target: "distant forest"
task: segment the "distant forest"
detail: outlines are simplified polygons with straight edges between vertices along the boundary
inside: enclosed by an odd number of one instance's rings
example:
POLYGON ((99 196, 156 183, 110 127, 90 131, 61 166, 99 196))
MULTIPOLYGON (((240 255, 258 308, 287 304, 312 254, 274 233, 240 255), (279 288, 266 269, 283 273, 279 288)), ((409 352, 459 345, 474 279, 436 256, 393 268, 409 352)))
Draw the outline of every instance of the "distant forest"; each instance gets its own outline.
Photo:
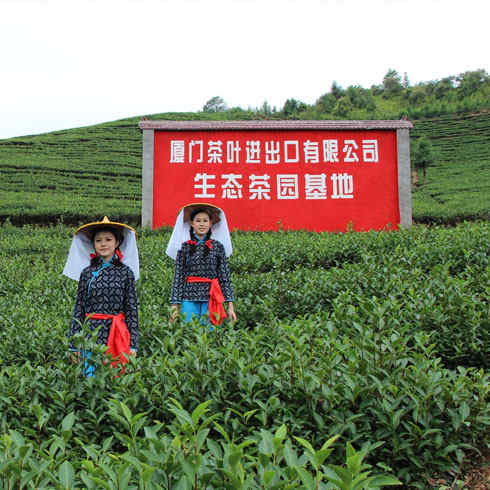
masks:
POLYGON ((207 101, 201 112, 208 113, 211 119, 285 118, 300 119, 415 119, 457 113, 488 110, 490 106, 490 77, 484 69, 469 71, 453 76, 412 85, 406 72, 403 77, 395 70, 389 69, 380 84, 365 88, 357 85, 344 88, 334 82, 328 92, 320 96, 314 104, 310 105, 293 98, 287 100, 282 108, 271 107, 266 100, 260 108, 251 108, 245 109, 238 107, 229 108, 222 97, 216 96, 207 101))

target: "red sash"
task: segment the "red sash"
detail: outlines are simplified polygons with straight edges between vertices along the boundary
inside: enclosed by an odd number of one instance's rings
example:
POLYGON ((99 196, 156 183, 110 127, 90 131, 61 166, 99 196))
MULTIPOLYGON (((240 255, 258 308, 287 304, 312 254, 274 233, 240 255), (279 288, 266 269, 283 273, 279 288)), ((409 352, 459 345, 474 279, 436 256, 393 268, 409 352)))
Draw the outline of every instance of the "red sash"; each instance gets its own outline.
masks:
POLYGON ((114 359, 111 364, 114 368, 117 364, 121 364, 121 374, 124 374, 125 369, 124 364, 127 363, 130 353, 130 335, 125 320, 124 314, 122 312, 116 315, 104 314, 98 313, 86 314, 87 317, 97 320, 103 320, 112 319, 112 323, 108 338, 106 355, 110 354, 114 359))
POLYGON ((223 306, 224 298, 217 278, 211 279, 202 277, 190 276, 187 279, 187 283, 202 282, 207 283, 211 283, 209 294, 210 295, 209 300, 208 307, 210 319, 212 324, 218 326, 222 324, 224 318, 226 318, 226 312, 223 306))

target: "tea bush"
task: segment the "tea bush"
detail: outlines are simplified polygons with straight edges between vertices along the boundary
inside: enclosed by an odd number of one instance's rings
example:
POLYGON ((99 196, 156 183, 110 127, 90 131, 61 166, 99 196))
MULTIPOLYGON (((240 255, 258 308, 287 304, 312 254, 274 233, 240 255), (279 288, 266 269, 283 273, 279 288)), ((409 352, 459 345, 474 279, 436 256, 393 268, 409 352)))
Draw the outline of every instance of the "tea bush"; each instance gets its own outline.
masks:
POLYGON ((423 488, 428 474, 457 473, 463 461, 485 451, 489 444, 488 374, 489 345, 488 278, 489 224, 467 223, 451 229, 417 227, 404 231, 376 233, 316 234, 302 232, 234 233, 231 266, 236 290, 239 321, 212 332, 168 321, 168 301, 174 263, 164 254, 169 231, 141 231, 139 240, 142 274, 137 286, 140 302, 140 347, 125 376, 118 378, 99 361, 96 378, 82 379, 79 366, 71 364, 66 339, 77 284, 61 276, 72 230, 61 226, 46 228, 1 226, 0 240, 0 412, 0 487, 40 488, 354 488, 353 480, 363 474, 365 489, 396 482, 381 473, 393 474, 406 485, 423 488))

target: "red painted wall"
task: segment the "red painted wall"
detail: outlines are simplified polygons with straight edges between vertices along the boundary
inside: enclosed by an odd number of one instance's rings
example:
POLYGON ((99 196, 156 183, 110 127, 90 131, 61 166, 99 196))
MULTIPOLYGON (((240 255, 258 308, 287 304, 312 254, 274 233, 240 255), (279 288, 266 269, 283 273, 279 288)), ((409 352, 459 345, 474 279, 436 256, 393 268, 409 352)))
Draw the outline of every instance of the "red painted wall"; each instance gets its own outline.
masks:
POLYGON ((317 231, 344 231, 351 226, 355 230, 379 230, 390 226, 395 229, 400 222, 398 196, 396 130, 357 130, 267 131, 257 130, 235 131, 156 131, 154 143, 154 173, 153 228, 173 225, 178 211, 184 205, 193 202, 210 202, 224 209, 231 229, 253 230, 302 229, 317 231))

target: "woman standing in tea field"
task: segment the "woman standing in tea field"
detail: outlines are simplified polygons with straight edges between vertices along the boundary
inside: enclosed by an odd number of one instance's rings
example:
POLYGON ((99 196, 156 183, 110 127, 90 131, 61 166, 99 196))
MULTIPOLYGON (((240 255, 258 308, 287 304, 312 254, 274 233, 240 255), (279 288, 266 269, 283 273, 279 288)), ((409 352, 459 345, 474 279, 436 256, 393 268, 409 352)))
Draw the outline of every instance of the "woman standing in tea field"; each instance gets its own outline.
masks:
POLYGON ((92 353, 74 345, 72 337, 82 330, 82 326, 87 319, 90 331, 98 329, 96 343, 108 346, 107 353, 113 356, 113 366, 120 362, 124 373, 124 366, 130 354, 135 354, 138 346, 138 304, 135 286, 135 282, 139 277, 139 261, 135 230, 127 225, 110 221, 106 216, 102 221, 86 224, 76 230, 71 246, 63 274, 79 282, 73 316, 69 330, 70 346, 75 362, 83 361, 83 375, 93 376, 93 366, 86 362, 92 353))
POLYGON ((236 321, 236 313, 234 307, 234 295, 229 266, 227 258, 232 254, 232 248, 231 239, 225 215, 221 209, 213 205, 197 203, 187 205, 180 210, 167 248, 166 253, 176 261, 170 301, 172 308, 171 321, 175 320, 180 311, 184 314, 185 322, 191 322, 194 317, 198 318, 201 324, 212 327, 221 325, 227 315, 231 321, 236 321), (228 316, 223 306, 223 302, 227 302, 228 316))

